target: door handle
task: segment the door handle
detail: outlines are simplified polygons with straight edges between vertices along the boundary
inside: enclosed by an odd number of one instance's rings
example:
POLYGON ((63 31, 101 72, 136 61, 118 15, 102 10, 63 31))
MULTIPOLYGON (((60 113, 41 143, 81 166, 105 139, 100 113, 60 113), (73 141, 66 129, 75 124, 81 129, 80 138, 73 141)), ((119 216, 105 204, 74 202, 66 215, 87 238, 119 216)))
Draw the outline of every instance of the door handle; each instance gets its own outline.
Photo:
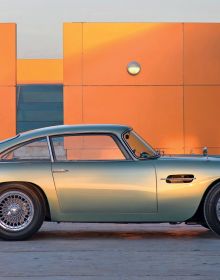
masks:
POLYGON ((51 172, 56 173, 62 173, 69 172, 69 170, 65 169, 56 169, 51 172))

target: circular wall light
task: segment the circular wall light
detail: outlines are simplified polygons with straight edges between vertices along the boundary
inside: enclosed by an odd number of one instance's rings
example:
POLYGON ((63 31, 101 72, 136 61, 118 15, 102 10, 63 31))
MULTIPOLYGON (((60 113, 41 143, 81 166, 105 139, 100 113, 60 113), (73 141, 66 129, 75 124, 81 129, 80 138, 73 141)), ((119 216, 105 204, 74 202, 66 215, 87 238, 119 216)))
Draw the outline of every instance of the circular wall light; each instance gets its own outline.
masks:
POLYGON ((139 63, 135 61, 131 61, 133 62, 128 63, 127 68, 128 73, 131 75, 135 75, 139 74, 140 70, 141 72, 141 67, 139 63))

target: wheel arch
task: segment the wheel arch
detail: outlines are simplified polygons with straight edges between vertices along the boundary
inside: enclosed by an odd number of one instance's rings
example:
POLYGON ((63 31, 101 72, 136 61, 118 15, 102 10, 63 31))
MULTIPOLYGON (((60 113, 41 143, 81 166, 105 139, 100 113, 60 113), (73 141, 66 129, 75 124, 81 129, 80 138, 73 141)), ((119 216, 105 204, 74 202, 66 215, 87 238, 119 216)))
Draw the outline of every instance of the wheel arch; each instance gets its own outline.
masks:
POLYGON ((10 184, 16 183, 25 185, 29 187, 39 195, 43 202, 46 210, 45 221, 51 221, 51 215, 49 203, 46 195, 42 188, 38 185, 32 182, 22 181, 8 181, 6 182, 2 182, 0 183, 0 187, 3 186, 10 184))
POLYGON ((199 224, 203 222, 204 220, 203 208, 206 197, 211 189, 213 189, 216 185, 216 184, 220 183, 220 178, 217 179, 210 184, 206 189, 204 193, 197 209, 195 213, 191 218, 186 221, 186 223, 195 222, 199 223, 199 224))

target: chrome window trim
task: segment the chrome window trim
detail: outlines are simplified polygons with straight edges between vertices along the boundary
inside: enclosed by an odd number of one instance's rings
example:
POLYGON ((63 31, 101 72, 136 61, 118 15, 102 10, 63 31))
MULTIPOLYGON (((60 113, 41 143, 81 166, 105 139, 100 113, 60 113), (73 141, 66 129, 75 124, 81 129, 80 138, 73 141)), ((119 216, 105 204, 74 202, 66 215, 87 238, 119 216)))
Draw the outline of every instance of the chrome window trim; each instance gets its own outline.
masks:
MULTIPOLYGON (((8 154, 10 152, 15 150, 28 144, 29 143, 31 143, 37 141, 41 139, 45 139, 47 144, 49 154, 48 159, 45 159, 50 163, 53 158, 53 157, 51 158, 50 150, 49 148, 50 146, 48 144, 47 136, 40 136, 42 137, 38 137, 27 140, 27 139, 10 147, 7 148, 0 153, 0 157, 2 155, 8 154)), ((26 161, 34 161, 37 159, 28 159, 26 161)), ((17 160, 16 162, 18 163, 23 161, 24 163, 23 159, 22 161, 17 160)), ((0 159, 0 162, 4 162, 5 161, 0 159)))
MULTIPOLYGON (((134 152, 133 153, 132 149, 128 143, 125 139, 125 137, 124 137, 126 133, 134 131, 135 132, 132 127, 131 129, 129 129, 123 132, 121 136, 122 141, 124 145, 127 149, 128 150, 130 155, 131 155, 133 159, 138 161, 153 159, 151 158, 141 159, 141 158, 136 156, 134 152)), ((144 141, 146 140, 142 139, 148 147, 149 145, 150 147, 151 148, 153 149, 154 152, 154 149, 146 142, 144 141)), ((136 134, 140 139, 140 137, 136 132, 136 134)))
POLYGON ((125 140, 124 137, 125 134, 132 131, 133 129, 131 128, 129 129, 124 131, 121 135, 121 141, 123 144, 123 145, 130 156, 134 161, 139 161, 140 159, 133 153, 131 148, 125 140))
POLYGON ((128 150, 124 144, 121 140, 116 134, 107 132, 82 132, 76 133, 75 132, 71 133, 59 134, 48 135, 50 144, 51 152, 53 156, 53 162, 59 162, 61 163, 68 162, 109 162, 114 161, 112 162, 119 161, 124 161, 122 162, 129 161, 133 161, 133 158, 128 150), (75 136, 81 136, 84 135, 106 135, 112 138, 115 143, 120 151, 125 158, 124 159, 108 160, 74 160, 70 161, 66 160, 57 160, 56 157, 54 148, 53 143, 53 138, 56 137, 75 136))
POLYGON ((51 160, 51 162, 54 162, 54 156, 52 151, 51 144, 49 136, 46 136, 47 141, 48 145, 49 152, 51 160))

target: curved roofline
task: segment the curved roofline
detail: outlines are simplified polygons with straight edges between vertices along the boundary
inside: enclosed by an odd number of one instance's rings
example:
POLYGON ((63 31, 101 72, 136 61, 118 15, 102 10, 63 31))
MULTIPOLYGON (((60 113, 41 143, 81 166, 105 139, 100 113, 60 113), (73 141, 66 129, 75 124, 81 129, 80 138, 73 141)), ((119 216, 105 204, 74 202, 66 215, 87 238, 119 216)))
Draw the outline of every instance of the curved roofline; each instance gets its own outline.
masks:
POLYGON ((47 135, 60 134, 73 132, 81 132, 85 133, 90 132, 103 132, 122 133, 127 130, 131 129, 131 127, 125 125, 113 124, 79 124, 77 125, 59 125, 41 128, 28 131, 21 133, 20 132, 20 136, 26 136, 30 135, 31 136, 36 134, 37 136, 42 135, 42 136, 47 135))
POLYGON ((111 133, 120 135, 126 131, 133 129, 130 127, 125 125, 113 124, 81 124, 79 125, 61 125, 46 127, 29 131, 21 133, 16 137, 12 138, 9 142, 8 140, 1 142, 0 147, 0 152, 1 152, 13 146, 23 142, 37 138, 48 136, 64 134, 79 133, 101 133, 99 132, 107 133, 111 133))

